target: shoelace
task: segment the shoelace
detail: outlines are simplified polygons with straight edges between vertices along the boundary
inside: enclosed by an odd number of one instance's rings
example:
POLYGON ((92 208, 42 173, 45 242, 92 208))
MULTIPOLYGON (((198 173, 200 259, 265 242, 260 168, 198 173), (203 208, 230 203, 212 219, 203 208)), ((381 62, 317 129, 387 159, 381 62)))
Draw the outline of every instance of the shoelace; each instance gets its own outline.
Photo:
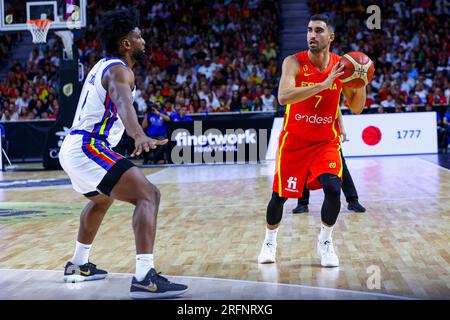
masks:
POLYGON ((266 242, 266 246, 271 250, 274 250, 275 247, 273 243, 269 242, 266 242))
POLYGON ((161 272, 158 272, 156 275, 156 277, 163 280, 164 282, 169 283, 171 282, 166 278, 162 276, 161 277, 161 272))
POLYGON ((91 268, 96 269, 96 265, 90 262, 88 262, 87 265, 89 267, 93 267, 91 268))

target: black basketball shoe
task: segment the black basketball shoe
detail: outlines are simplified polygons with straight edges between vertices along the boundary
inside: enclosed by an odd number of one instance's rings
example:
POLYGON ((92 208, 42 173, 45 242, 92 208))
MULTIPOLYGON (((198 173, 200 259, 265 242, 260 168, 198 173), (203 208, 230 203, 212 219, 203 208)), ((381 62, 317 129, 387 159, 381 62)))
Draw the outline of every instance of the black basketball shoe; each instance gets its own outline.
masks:
POLYGON ((142 281, 138 281, 133 275, 133 277, 130 289, 130 297, 134 299, 151 299, 172 298, 177 297, 187 292, 188 288, 186 285, 180 284, 172 283, 167 279, 156 272, 155 268, 151 268, 145 277, 142 281))
POLYGON ((64 272, 64 282, 80 282, 87 281, 100 280, 106 278, 107 274, 108 274, 106 270, 97 269, 95 264, 89 262, 85 264, 80 266, 76 265, 69 261, 68 261, 65 267, 64 272))
POLYGON ((361 213, 366 211, 366 209, 357 201, 353 201, 348 203, 348 210, 350 210, 361 213))
POLYGON ((305 213, 309 212, 309 210, 308 205, 305 205, 301 204, 299 205, 295 208, 294 208, 292 212, 295 214, 300 213, 305 213))

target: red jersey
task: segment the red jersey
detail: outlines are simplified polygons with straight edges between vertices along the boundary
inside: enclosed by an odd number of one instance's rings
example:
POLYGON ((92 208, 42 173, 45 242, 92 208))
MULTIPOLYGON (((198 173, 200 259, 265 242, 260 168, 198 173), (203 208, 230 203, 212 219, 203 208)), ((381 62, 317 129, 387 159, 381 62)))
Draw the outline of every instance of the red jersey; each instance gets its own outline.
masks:
MULTIPOLYGON (((334 139, 340 135, 338 120, 338 113, 342 84, 341 80, 336 79, 330 87, 303 101, 296 103, 287 105, 284 120, 283 130, 288 132, 305 140, 318 141, 325 141, 334 139)), ((314 67, 309 59, 307 51, 303 51, 293 55, 298 59, 300 66, 300 71, 296 79, 296 87, 302 87, 311 86, 323 82, 328 76, 334 65, 338 63, 340 57, 333 53, 329 52, 330 58, 327 69, 321 72, 314 67)))

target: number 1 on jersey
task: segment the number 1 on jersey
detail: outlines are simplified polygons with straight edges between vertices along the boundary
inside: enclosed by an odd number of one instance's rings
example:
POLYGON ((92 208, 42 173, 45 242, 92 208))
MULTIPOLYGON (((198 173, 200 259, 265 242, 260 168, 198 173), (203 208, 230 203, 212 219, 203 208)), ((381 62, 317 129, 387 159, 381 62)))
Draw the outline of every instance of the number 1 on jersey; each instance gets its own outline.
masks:
POLYGON ((313 97, 317 98, 318 98, 318 99, 314 107, 317 108, 317 107, 320 102, 322 98, 322 96, 320 95, 316 95, 313 97))

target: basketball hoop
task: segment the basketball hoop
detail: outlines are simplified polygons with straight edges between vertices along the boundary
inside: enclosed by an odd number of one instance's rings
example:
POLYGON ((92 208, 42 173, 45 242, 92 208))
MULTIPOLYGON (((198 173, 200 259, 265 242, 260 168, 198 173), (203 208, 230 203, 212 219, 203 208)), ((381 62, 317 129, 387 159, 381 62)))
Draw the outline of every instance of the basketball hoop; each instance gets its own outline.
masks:
POLYGON ((45 43, 46 41, 48 31, 50 26, 53 21, 48 19, 38 19, 34 20, 28 20, 27 23, 28 30, 31 32, 32 36, 32 42, 35 43, 45 43))

